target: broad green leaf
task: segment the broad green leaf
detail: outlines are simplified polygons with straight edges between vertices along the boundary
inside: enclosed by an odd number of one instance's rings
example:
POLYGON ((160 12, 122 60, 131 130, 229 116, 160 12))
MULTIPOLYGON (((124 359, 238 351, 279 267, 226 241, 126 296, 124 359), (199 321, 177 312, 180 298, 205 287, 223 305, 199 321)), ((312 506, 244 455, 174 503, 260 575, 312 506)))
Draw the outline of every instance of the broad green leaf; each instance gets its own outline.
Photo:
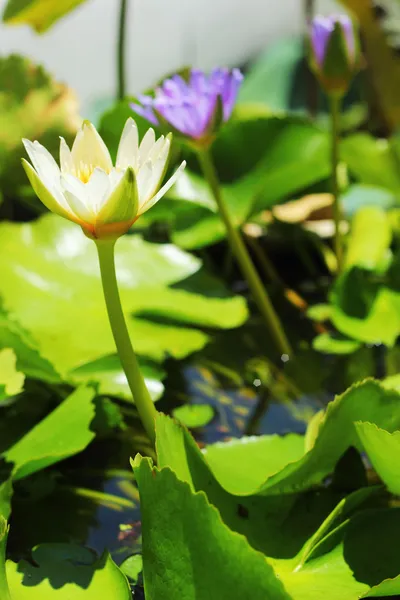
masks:
POLYGON ((146 598, 150 600, 161 598, 175 598, 205 600, 218 600, 225 597, 231 600, 243 600, 251 589, 251 597, 255 600, 291 600, 262 554, 253 550, 244 537, 231 531, 222 521, 217 509, 209 504, 204 493, 193 493, 187 483, 179 480, 174 472, 168 468, 159 469, 152 467, 149 459, 137 458, 133 465, 140 492, 142 512, 143 552, 144 581, 146 598))
MULTIPOLYGON (((20 196, 24 185, 23 196, 32 203, 39 213, 42 208, 40 202, 34 198, 21 164, 21 159, 25 152, 21 141, 23 137, 41 142, 56 158, 58 155, 60 134, 69 140, 79 127, 81 119, 78 115, 78 103, 72 91, 64 85, 55 81, 43 68, 32 63, 29 59, 16 55, 0 59, 0 178, 2 190, 5 195, 14 197, 17 190, 20 196)), ((53 0, 34 2, 38 5, 47 5, 53 0)), ((20 5, 26 0, 19 0, 20 5)))
POLYGON ((23 560, 17 564, 11 561, 7 561, 6 570, 12 600, 32 600, 40 598, 42 600, 98 600, 102 598, 109 598, 113 600, 131 600, 131 591, 126 577, 113 561, 108 553, 104 552, 100 558, 96 558, 93 552, 85 548, 67 544, 44 544, 33 549, 32 554, 33 563, 23 560))
POLYGON ((143 559, 141 554, 135 554, 130 556, 126 559, 124 561, 120 566, 121 571, 126 575, 131 582, 136 583, 138 580, 139 576, 143 569, 143 559))
POLYGON ((371 344, 385 344, 392 348, 400 332, 400 293, 396 290, 382 285, 375 276, 371 277, 365 270, 355 268, 341 275, 331 293, 332 310, 331 317, 333 324, 342 334, 363 342, 371 344))
POLYGON ((94 389, 81 387, 76 390, 53 411, 8 450, 4 454, 7 461, 14 463, 14 470, 13 475, 14 479, 20 479, 84 450, 94 438, 94 434, 90 429, 91 423, 95 415, 95 408, 93 403, 94 395, 94 389))
POLYGON ((289 434, 282 437, 276 435, 255 437, 245 437, 222 443, 218 443, 207 446, 204 450, 205 457, 213 473, 221 485, 232 493, 241 494, 247 494, 251 490, 255 490, 265 482, 266 478, 278 472, 289 463, 299 460, 304 454, 304 437, 296 434, 289 434))
POLYGON ((355 340, 338 335, 334 335, 330 333, 322 333, 314 338, 312 344, 314 349, 320 352, 327 354, 347 355, 356 351, 361 345, 361 343, 355 340))
POLYGON ((5 564, 6 566, 6 551, 8 531, 9 530, 7 522, 1 513, 0 516, 0 597, 4 600, 12 600, 10 594, 7 581, 5 564))
POLYGON ((400 189, 400 175, 396 158, 389 141, 384 139, 377 139, 366 133, 357 133, 344 139, 341 144, 340 150, 342 160, 347 163, 350 171, 361 183, 381 187, 398 194, 400 189))
POLYGON ((349 269, 355 266, 369 270, 378 270, 383 263, 387 255, 392 239, 392 233, 389 219, 385 211, 381 208, 377 206, 369 206, 360 209, 356 214, 352 220, 351 233, 349 237, 345 262, 345 268, 349 269))
POLYGON ((296 461, 301 453, 302 439, 290 436, 286 441, 280 442, 278 438, 262 438, 260 442, 261 448, 269 445, 271 449, 282 449, 284 455, 280 460, 271 452, 260 455, 254 460, 254 450, 248 449, 245 440, 235 448, 235 453, 238 458, 238 464, 230 474, 223 472, 223 461, 224 453, 228 455, 227 462, 228 470, 232 465, 229 448, 221 452, 215 473, 191 436, 182 426, 162 415, 158 415, 156 421, 158 467, 170 467, 182 481, 186 481, 194 491, 205 491, 210 503, 217 507, 224 522, 233 530, 246 536, 251 546, 269 556, 275 557, 290 558, 298 553, 306 541, 323 521, 341 498, 340 494, 326 490, 317 495, 294 493, 264 495, 259 484, 290 460, 296 461), (246 465, 251 474, 245 473, 246 465), (239 474, 236 482, 235 473, 239 474))
POLYGON ((3 19, 5 23, 16 25, 27 24, 34 28, 39 33, 43 33, 53 25, 58 20, 84 2, 85 0, 9 0, 4 10, 3 19))
POLYGON ((301 63, 304 57, 304 41, 300 37, 292 38, 280 40, 269 47, 261 55, 251 66, 244 80, 239 93, 238 102, 246 102, 263 103, 273 110, 279 110, 302 109, 306 104, 306 86, 301 90, 294 90, 294 84, 299 76, 299 71, 304 71, 301 75, 305 76, 305 68, 301 63))
MULTIPOLYGON (((350 446, 359 447, 359 439, 354 425, 355 421, 370 421, 383 428, 393 430, 400 425, 400 412, 398 408, 400 400, 400 394, 394 391, 385 389, 378 381, 367 380, 362 383, 356 384, 328 405, 323 419, 320 418, 318 433, 310 450, 301 457, 282 467, 278 472, 272 473, 266 469, 265 482, 257 488, 250 488, 240 493, 244 496, 254 494, 261 495, 285 493, 305 489, 320 482, 333 471, 337 462, 350 446)), ((159 416, 157 420, 157 443, 159 466, 170 465, 183 480, 191 481, 193 474, 188 465, 195 461, 204 479, 209 478, 206 473, 209 468, 204 465, 204 461, 188 433, 181 428, 173 427, 165 417, 159 416), (187 455, 190 451, 191 457, 189 463, 187 455)), ((238 484, 229 481, 228 492, 235 493, 238 484), (235 486, 232 490, 230 486, 235 486)), ((227 477, 223 481, 227 486, 227 477)))
POLYGON ((19 325, 16 321, 11 319, 11 317, 0 310, 0 348, 12 348, 16 356, 17 361, 16 364, 17 370, 32 378, 42 380, 51 383, 59 383, 61 380, 51 363, 40 355, 37 345, 30 334, 19 325))
POLYGON ((398 495, 400 494, 400 431, 396 431, 390 432, 384 429, 379 428, 376 424, 367 422, 358 422, 355 424, 358 435, 372 465, 391 493, 398 495))
POLYGON ((16 370, 16 357, 14 351, 11 349, 7 348, 0 351, 0 404, 9 397, 19 394, 23 389, 25 380, 25 376, 16 370))
MULTIPOLYGON (((254 114, 249 117, 232 119, 222 130, 213 147, 213 153, 224 196, 234 222, 239 226, 263 210, 297 194, 305 188, 327 177, 329 173, 328 154, 328 136, 321 130, 303 119, 254 114)), ((182 247, 192 249, 214 243, 226 236, 224 225, 215 210, 215 203, 206 183, 199 175, 187 168, 183 179, 169 192, 170 212, 174 211, 175 218, 171 222, 173 240, 182 247)))
POLYGON ((8 519, 11 513, 11 502, 13 491, 11 473, 11 468, 10 470, 9 477, 3 481, 0 485, 0 513, 4 518, 8 519))
MULTIPOLYGON (((113 355, 104 357, 82 366, 70 372, 69 377, 70 382, 75 385, 80 384, 98 384, 98 393, 106 395, 117 396, 130 402, 132 401, 132 394, 120 362, 118 355, 113 355)), ((140 368, 153 401, 158 400, 163 393, 164 387, 162 383, 165 373, 161 367, 156 363, 140 358, 140 368)))
POLYGON ((172 412, 173 416, 186 426, 190 428, 198 428, 207 425, 213 418, 215 414, 214 409, 210 404, 186 404, 176 408, 172 412))
POLYGON ((400 575, 391 579, 387 579, 375 586, 361 598, 381 598, 394 597, 398 598, 400 594, 400 575))
MULTIPOLYGON (((0 227, 0 252, 10 257, 0 265, 0 294, 10 315, 32 334, 43 357, 48 359, 65 378, 71 371, 116 351, 105 309, 95 245, 83 235, 79 227, 54 215, 46 215, 33 223, 19 224, 3 223, 0 227)), ((204 332, 187 326, 232 327, 240 324, 248 317, 244 298, 231 296, 218 280, 200 275, 186 279, 200 269, 201 261, 170 244, 152 244, 135 235, 121 237, 116 246, 116 265, 121 297, 135 349, 139 354, 161 361, 167 356, 180 358, 203 347, 209 338, 204 332), (215 290, 210 291, 210 282, 216 285, 215 290)))
POLYGON ((396 541, 400 532, 400 511, 396 509, 386 509, 382 510, 363 510, 338 527, 320 543, 303 566, 296 568, 296 561, 273 561, 273 566, 288 591, 295 600, 319 600, 324 597, 328 600, 357 600, 361 597, 375 597, 381 594, 370 592, 370 586, 377 586, 376 592, 394 592, 394 582, 386 582, 383 586, 379 585, 383 580, 396 577, 399 569, 399 550, 396 541))

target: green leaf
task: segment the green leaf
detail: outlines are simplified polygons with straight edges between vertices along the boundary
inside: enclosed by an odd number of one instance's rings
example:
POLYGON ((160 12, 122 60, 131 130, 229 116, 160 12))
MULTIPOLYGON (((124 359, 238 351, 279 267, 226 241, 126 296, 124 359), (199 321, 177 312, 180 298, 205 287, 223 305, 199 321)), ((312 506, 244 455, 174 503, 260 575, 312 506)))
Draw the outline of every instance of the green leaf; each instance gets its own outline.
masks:
POLYGON ((52 25, 66 14, 73 10, 86 0, 48 0, 46 3, 41 0, 9 0, 4 10, 3 17, 3 22, 14 25, 28 24, 35 29, 38 33, 42 33, 49 29, 52 25))
POLYGON ((11 317, 0 310, 0 347, 7 348, 12 348, 16 356, 16 366, 17 370, 32 378, 42 380, 51 383, 59 383, 61 380, 51 363, 40 355, 38 348, 31 335, 19 325, 16 321, 11 319, 11 317))
POLYGON ((19 394, 23 389, 25 380, 25 376, 16 370, 16 357, 14 351, 11 349, 7 348, 0 351, 0 404, 9 397, 19 394))
POLYGON ((4 454, 7 461, 14 463, 14 470, 13 475, 14 479, 20 479, 56 463, 85 449, 94 437, 94 433, 89 429, 95 414, 95 410, 93 402, 94 396, 94 390, 90 388, 78 388, 53 411, 8 450, 4 454))
POLYGON ((44 544, 33 549, 32 554, 33 563, 23 560, 17 564, 11 561, 7 561, 7 574, 12 600, 33 600, 39 598, 43 600, 98 600, 102 598, 109 598, 113 600, 131 600, 131 593, 129 584, 124 574, 117 567, 106 551, 99 559, 89 549, 67 544, 44 544))
POLYGON ((320 352, 327 354, 345 355, 354 353, 361 345, 361 343, 355 340, 339 335, 334 335, 330 333, 322 333, 314 338, 312 344, 314 349, 320 352))
POLYGON ((394 345, 400 331, 400 295, 398 291, 382 284, 376 277, 374 273, 370 274, 363 269, 353 268, 342 275, 337 281, 330 295, 332 306, 331 319, 336 328, 344 335, 369 344, 384 344, 390 347, 394 345))
POLYGON ((152 467, 149 459, 137 458, 133 465, 140 492, 142 513, 144 584, 147 598, 195 598, 199 600, 218 600, 225 597, 231 600, 243 600, 250 592, 253 600, 269 600, 290 599, 263 555, 251 548, 245 538, 231 531, 222 521, 217 509, 209 504, 204 493, 194 493, 187 483, 180 481, 174 472, 168 468, 159 469, 152 467))
MULTIPOLYGON (((69 140, 76 131, 80 123, 78 112, 78 104, 72 91, 63 84, 57 82, 40 66, 36 65, 26 58, 16 55, 0 58, 0 120, 2 124, 0 135, 0 176, 1 188, 4 194, 13 197, 18 193, 28 200, 28 195, 39 213, 42 208, 39 201, 34 198, 21 164, 21 159, 25 152, 21 141, 23 137, 41 142, 54 156, 58 158, 60 134, 69 140)), ((43 6, 41 0, 35 4, 43 6)))
MULTIPOLYGON (((47 215, 32 223, 20 224, 4 223, 0 225, 0 252, 10 258, 0 263, 0 292, 6 309, 34 338, 42 356, 50 361, 64 378, 68 378, 71 371, 116 351, 105 309, 95 245, 83 235, 79 227, 54 215, 47 215)), ((120 238, 116 247, 116 265, 122 302, 136 351, 140 354, 159 361, 168 356, 180 358, 203 347, 208 339, 207 333, 186 325, 213 327, 235 327, 248 317, 244 298, 231 297, 222 283, 199 273, 196 277, 188 278, 199 270, 201 261, 170 244, 151 244, 134 234, 120 238), (216 286, 210 291, 210 281, 216 286)))
POLYGON ((208 404, 187 404, 176 408, 172 412, 174 417, 189 428, 198 428, 206 425, 214 418, 214 408, 208 404))
POLYGON ((392 239, 392 233, 389 219, 385 211, 381 208, 377 206, 369 206, 360 209, 353 218, 346 255, 345 268, 349 269, 355 266, 369 270, 378 270, 383 263, 387 255, 392 239))
MULTIPOLYGON (((130 402, 132 401, 132 394, 120 362, 118 355, 111 355, 86 364, 71 371, 69 375, 69 381, 75 385, 86 384, 98 384, 98 394, 116 396, 130 402)), ((140 368, 153 401, 157 400, 163 395, 164 387, 161 380, 166 376, 164 370, 156 363, 140 358, 140 368)))
POLYGON ((7 540, 9 528, 7 522, 4 518, 2 514, 0 514, 0 597, 4 600, 12 600, 10 594, 7 581, 6 572, 6 552, 7 540))
POLYGON ((357 133, 346 138, 341 142, 340 151, 342 160, 347 163, 350 171, 360 182, 374 186, 381 187, 398 194, 400 190, 400 177, 396 157, 392 149, 389 141, 382 139, 377 139, 367 133, 357 133))
MULTIPOLYGON (((385 389, 378 381, 367 380, 362 383, 356 384, 329 404, 323 417, 319 418, 318 431, 311 450, 296 460, 291 461, 275 473, 266 471, 265 481, 258 489, 250 488, 241 491, 241 495, 259 494, 263 495, 285 493, 302 490, 320 482, 333 471, 337 462, 350 446, 358 447, 360 442, 353 422, 361 420, 373 422, 380 427, 394 429, 400 425, 400 413, 398 409, 400 396, 397 392, 385 389)), ((192 456, 188 464, 187 452, 194 455, 201 471, 205 473, 205 467, 200 464, 205 461, 199 453, 190 436, 181 429, 172 426, 169 420, 160 415, 157 419, 157 445, 159 466, 168 465, 176 471, 181 479, 191 481, 193 476, 188 465, 195 460, 192 456)), ((237 494, 238 484, 224 476, 224 485, 229 484, 226 491, 237 494)))
POLYGON ((268 477, 282 470, 287 464, 299 460, 304 454, 304 437, 296 434, 289 434, 282 437, 275 435, 255 437, 244 437, 240 439, 236 439, 223 443, 218 443, 207 446, 204 451, 207 462, 216 478, 224 488, 235 494, 248 494, 250 490, 255 490, 261 486, 268 477))
POLYGON ((143 560, 141 554, 135 554, 131 556, 124 560, 124 561, 120 566, 121 571, 127 576, 130 581, 136 584, 138 580, 139 576, 143 569, 143 560))
POLYGON ((262 103, 266 105, 272 110, 287 110, 305 107, 306 91, 306 85, 299 95, 299 90, 294 95, 294 84, 299 74, 299 68, 304 56, 304 41, 299 37, 291 37, 270 45, 252 65, 247 73, 240 90, 238 99, 239 103, 246 102, 262 103))
POLYGON ((361 598, 370 598, 372 597, 377 598, 390 597, 394 596, 397 598, 400 594, 400 575, 394 578, 385 580, 376 586, 372 587, 370 591, 361 598))
POLYGON ((390 432, 384 429, 379 428, 376 424, 367 422, 358 422, 355 424, 358 435, 371 463, 378 474, 391 492, 399 496, 400 492, 400 431, 396 431, 390 432))
MULTIPOLYGON (((326 133, 303 119, 253 114, 249 117, 231 120, 222 130, 213 147, 213 155, 221 182, 223 194, 234 223, 241 225, 264 210, 296 194, 328 176, 329 172, 328 155, 328 139, 326 133)), ((198 175, 186 169, 185 179, 172 189, 168 196, 176 202, 171 204, 171 209, 175 208, 177 212, 173 225, 172 239, 182 247, 191 249, 201 247, 225 238, 225 229, 219 215, 215 211, 215 203, 205 181, 198 175), (181 209, 182 201, 190 205, 181 209)))

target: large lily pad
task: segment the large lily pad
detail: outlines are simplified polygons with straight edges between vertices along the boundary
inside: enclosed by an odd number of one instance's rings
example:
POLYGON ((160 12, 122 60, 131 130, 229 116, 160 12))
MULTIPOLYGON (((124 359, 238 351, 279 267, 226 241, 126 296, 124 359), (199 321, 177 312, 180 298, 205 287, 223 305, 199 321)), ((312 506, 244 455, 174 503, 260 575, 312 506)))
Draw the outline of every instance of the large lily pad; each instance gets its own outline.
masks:
POLYGON ((13 479, 20 479, 84 450, 93 439, 95 434, 89 429, 95 415, 94 396, 94 389, 82 387, 78 389, 65 400, 51 413, 4 453, 6 460, 14 464, 13 479))
POLYGON ((174 472, 167 467, 159 470, 151 466, 149 459, 142 459, 138 457, 133 465, 140 492, 142 509, 144 583, 146 596, 150 599, 163 598, 195 598, 199 600, 218 600, 225 597, 231 600, 242 600, 250 595, 256 600, 290 600, 289 596, 265 558, 248 544, 245 538, 231 531, 222 521, 217 509, 209 504, 205 495, 193 492, 187 483, 179 480, 174 472))
MULTIPOLYGON (((0 292, 7 310, 33 337, 42 356, 50 361, 63 376, 83 365, 114 353, 115 348, 105 310, 95 245, 83 235, 78 227, 53 215, 46 215, 34 223, 20 224, 3 223, 0 227, 0 252, 9 258, 0 264, 0 292)), ((245 301, 238 297, 231 297, 221 283, 213 279, 214 288, 210 294, 209 279, 201 274, 182 281, 199 270, 201 261, 169 244, 150 244, 137 235, 123 237, 116 246, 116 264, 121 296, 134 346, 138 353, 157 360, 170 356, 181 358, 205 345, 208 337, 204 332, 186 325, 213 327, 233 327, 242 323, 247 315, 245 301)))
POLYGON ((11 24, 30 24, 38 33, 42 33, 52 26, 58 20, 84 2, 86 0, 60 0, 43 2, 42 0, 9 0, 4 10, 3 17, 3 22, 11 24))
POLYGON ((17 564, 11 561, 7 561, 6 568, 8 584, 10 592, 10 600, 29 600, 39 598, 46 600, 92 600, 102 598, 111 598, 115 600, 131 600, 131 594, 130 587, 124 574, 117 567, 106 551, 99 559, 88 549, 66 544, 46 544, 35 548, 32 552, 33 563, 23 560, 17 564))
POLYGON ((0 404, 9 398, 20 393, 23 389, 25 378, 23 374, 17 371, 16 366, 16 357, 14 352, 11 348, 6 348, 0 351, 0 404))

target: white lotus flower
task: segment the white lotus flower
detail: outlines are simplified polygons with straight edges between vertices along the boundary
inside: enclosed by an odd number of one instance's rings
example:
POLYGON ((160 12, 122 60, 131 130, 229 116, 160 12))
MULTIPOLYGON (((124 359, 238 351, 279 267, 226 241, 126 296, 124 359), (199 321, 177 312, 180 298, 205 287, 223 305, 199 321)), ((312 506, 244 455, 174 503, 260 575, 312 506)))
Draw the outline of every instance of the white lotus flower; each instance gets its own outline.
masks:
POLYGON ((48 151, 37 141, 22 140, 33 165, 23 159, 23 165, 34 191, 45 206, 51 211, 80 225, 87 236, 93 239, 116 239, 127 231, 138 218, 158 201, 175 182, 185 166, 184 161, 171 178, 160 188, 168 163, 171 141, 170 136, 161 136, 156 142, 154 129, 148 129, 139 146, 138 131, 135 121, 130 117, 126 123, 120 140, 115 167, 114 167, 107 147, 94 126, 86 120, 77 134, 71 150, 62 137, 60 145, 60 168, 48 151))

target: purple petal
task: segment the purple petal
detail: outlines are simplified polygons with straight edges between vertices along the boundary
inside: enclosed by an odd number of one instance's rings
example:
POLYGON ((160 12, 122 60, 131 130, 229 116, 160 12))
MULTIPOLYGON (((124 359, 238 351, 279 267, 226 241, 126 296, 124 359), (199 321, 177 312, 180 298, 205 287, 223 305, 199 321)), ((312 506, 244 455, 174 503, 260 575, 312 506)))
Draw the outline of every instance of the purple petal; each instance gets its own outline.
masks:
POLYGON ((151 123, 156 126, 160 125, 156 116, 153 111, 152 107, 148 106, 142 106, 138 104, 134 103, 133 102, 130 106, 135 113, 143 117, 151 123))
POLYGON ((193 92, 199 95, 204 94, 207 89, 207 82, 205 74, 201 70, 197 69, 192 69, 190 79, 190 86, 193 92))
POLYGON ((351 20, 347 15, 339 15, 337 18, 337 22, 341 25, 344 33, 348 54, 351 60, 355 62, 356 48, 355 35, 353 22, 351 20))
POLYGON ((239 90, 243 80, 243 75, 238 68, 233 70, 228 79, 226 80, 224 89, 222 92, 223 109, 224 117, 224 121, 227 121, 230 117, 232 113, 237 97, 239 90))
POLYGON ((327 18, 320 16, 314 17, 311 27, 311 44, 316 61, 319 67, 323 65, 330 36, 334 30, 335 22, 333 18, 327 18))

